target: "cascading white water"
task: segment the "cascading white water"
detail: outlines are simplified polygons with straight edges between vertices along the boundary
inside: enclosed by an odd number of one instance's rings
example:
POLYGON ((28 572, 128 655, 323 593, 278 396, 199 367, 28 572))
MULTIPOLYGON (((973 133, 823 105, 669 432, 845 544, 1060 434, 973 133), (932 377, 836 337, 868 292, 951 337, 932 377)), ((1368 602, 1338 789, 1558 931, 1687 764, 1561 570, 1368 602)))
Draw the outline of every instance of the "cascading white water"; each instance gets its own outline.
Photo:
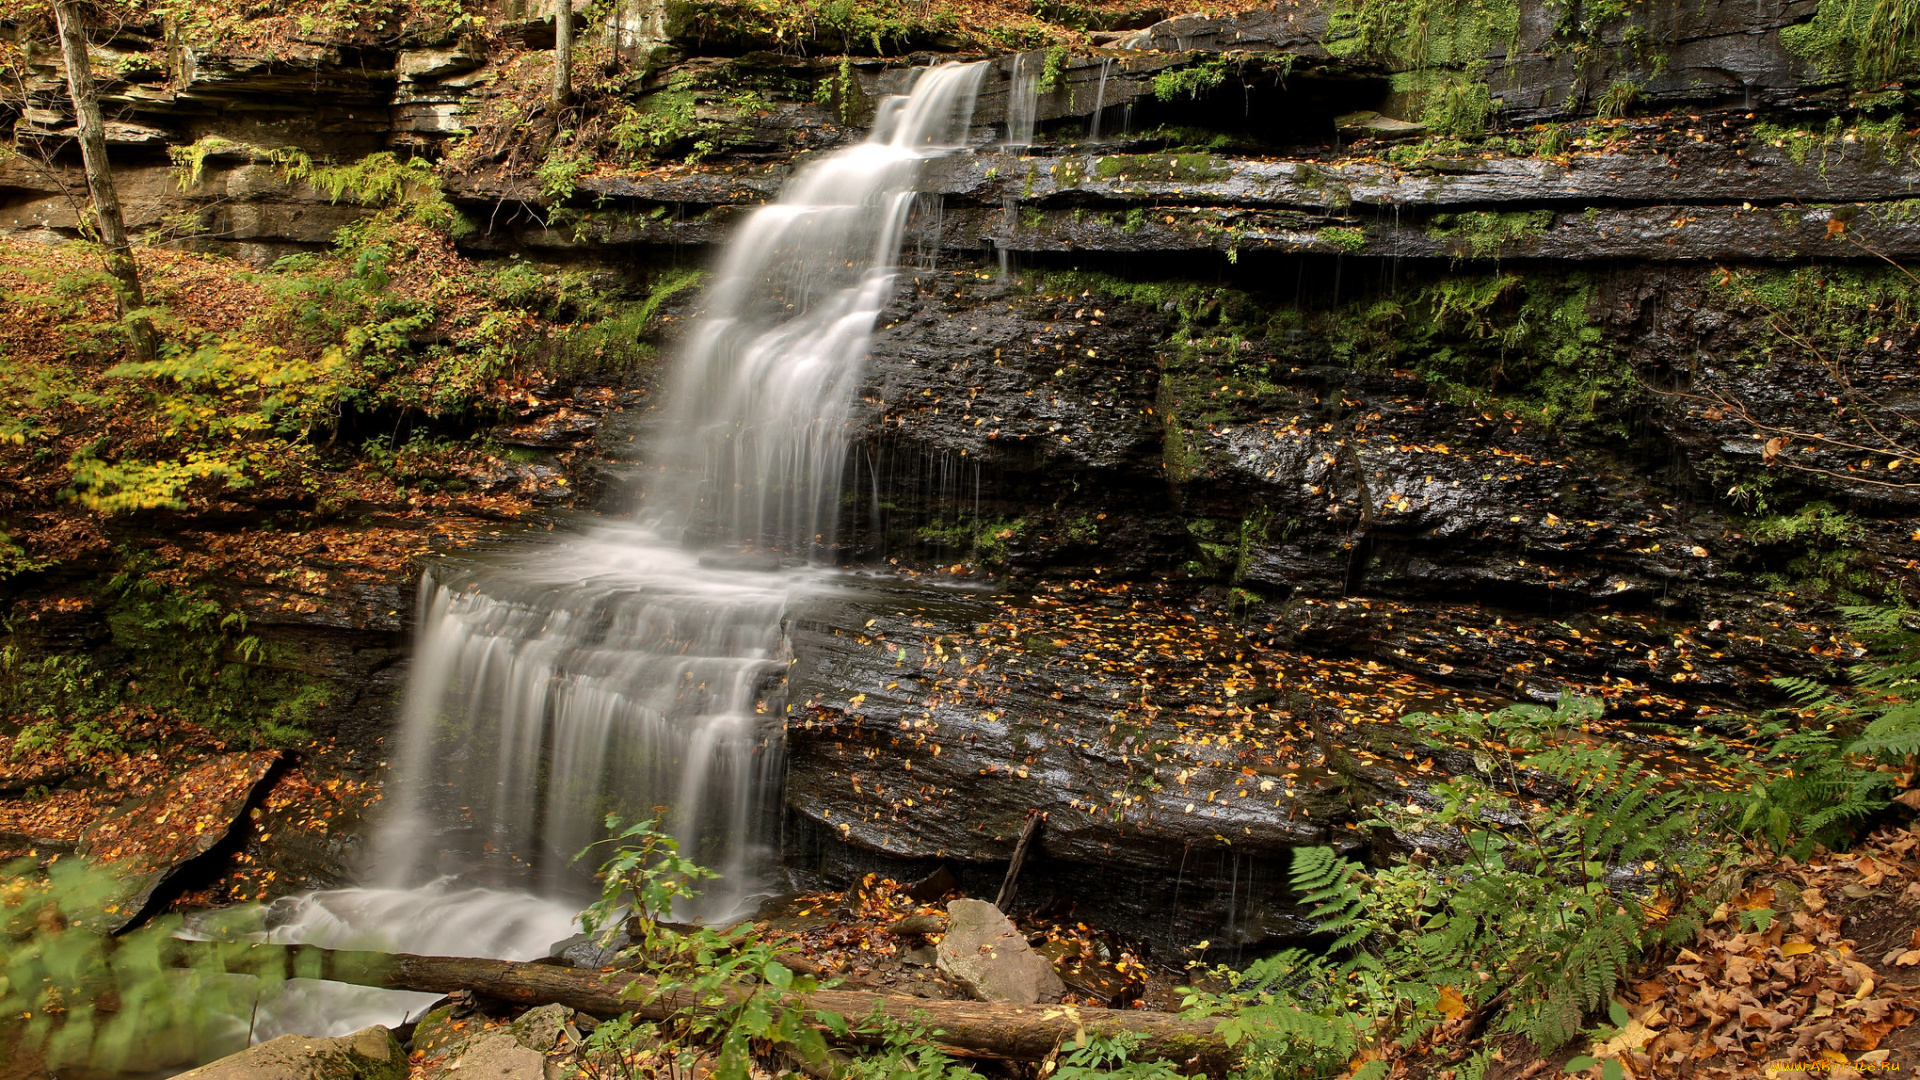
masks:
POLYGON ((1108 77, 1113 64, 1113 57, 1108 57, 1103 60, 1098 79, 1095 106, 1090 118, 1088 138, 1088 142, 1097 143, 1102 140, 1102 120, 1105 107, 1105 99, 1108 77))
POLYGON ((1045 55, 1042 50, 1017 54, 1013 59, 1010 70, 1010 82, 1006 107, 1007 125, 1006 145, 1010 150, 1023 151, 1032 145, 1037 124, 1039 89, 1039 81, 1043 72, 1045 55))
POLYGON ((948 64, 920 71, 908 95, 882 101, 869 139, 800 170, 775 203, 755 211, 731 243, 667 390, 664 420, 649 450, 635 519, 437 568, 422 582, 418 642, 384 821, 372 844, 373 887, 283 901, 275 917, 278 938, 424 952, 511 955, 567 935, 582 883, 571 857, 602 834, 607 813, 634 819, 663 806, 686 855, 723 873, 694 915, 717 915, 746 901, 771 857, 778 814, 780 679, 787 661, 783 616, 797 595, 825 587, 820 555, 834 542, 849 409, 876 319, 892 291, 893 271, 923 162, 964 145, 984 64, 948 64))
POLYGON ((568 891, 571 858, 603 833, 608 812, 634 820, 664 806, 685 853, 723 872, 712 902, 722 907, 741 899, 764 852, 779 767, 777 741, 770 741, 764 689, 785 666, 781 618, 791 594, 818 577, 803 567, 752 569, 678 546, 655 528, 605 527, 520 551, 504 564, 448 565, 423 581, 415 667, 401 728, 389 812, 375 839, 372 860, 378 885, 404 887, 459 872, 559 896, 568 891))

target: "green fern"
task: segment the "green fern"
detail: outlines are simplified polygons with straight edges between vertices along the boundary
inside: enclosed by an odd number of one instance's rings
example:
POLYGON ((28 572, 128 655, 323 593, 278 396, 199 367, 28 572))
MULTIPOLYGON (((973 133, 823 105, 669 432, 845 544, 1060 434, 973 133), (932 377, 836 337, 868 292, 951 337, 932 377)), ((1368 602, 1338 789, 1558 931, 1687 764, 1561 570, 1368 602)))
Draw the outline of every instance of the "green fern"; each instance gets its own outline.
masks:
POLYGON ((1718 800, 1734 809, 1737 828, 1763 837, 1777 849, 1802 855, 1817 845, 1842 848, 1901 788, 1896 770, 1920 751, 1920 631, 1914 628, 1920 614, 1909 608, 1843 607, 1855 636, 1867 646, 1870 658, 1849 670, 1851 688, 1843 693, 1813 679, 1786 676, 1771 683, 1789 698, 1792 707, 1762 716, 1742 743, 1703 739, 1704 748, 1743 782, 1739 792, 1718 800))
POLYGON ((1291 882, 1303 905, 1315 905, 1309 913, 1319 932, 1336 935, 1336 939, 1329 947, 1329 952, 1339 952, 1357 943, 1374 930, 1365 919, 1367 900, 1362 888, 1365 878, 1356 865, 1342 858, 1331 847, 1298 848, 1293 852, 1291 882))
MULTIPOLYGON (((1389 1003, 1391 997, 1379 983, 1366 983, 1361 992, 1349 999, 1351 965, 1337 964, 1324 956, 1290 948, 1238 971, 1223 967, 1209 971, 1210 981, 1227 986, 1224 992, 1185 987, 1182 1014, 1191 1018, 1222 1018, 1215 1031, 1239 1055, 1239 1077, 1314 1078, 1340 1074, 1383 1016, 1352 1005, 1389 1003)), ((1352 865, 1325 848, 1304 850, 1324 852, 1335 878, 1347 876, 1352 865)))
POLYGON ((1292 879, 1317 924, 1359 954, 1341 969, 1349 979, 1377 972, 1396 1003, 1404 1040, 1413 1038, 1439 1020, 1446 1005, 1504 1009, 1498 1026, 1524 1034, 1548 1051, 1578 1034, 1585 1017, 1601 1006, 1662 929, 1649 904, 1661 886, 1694 871, 1689 836, 1701 825, 1686 792, 1614 747, 1548 745, 1551 733, 1596 719, 1599 704, 1569 697, 1556 708, 1517 706, 1489 714, 1414 715, 1403 721, 1437 742, 1469 746, 1481 771, 1433 787, 1438 809, 1386 806, 1373 824, 1431 842, 1431 850, 1463 851, 1464 861, 1382 868, 1369 874, 1324 848, 1296 852, 1292 879), (1555 792, 1546 806, 1534 800, 1542 790, 1555 792))

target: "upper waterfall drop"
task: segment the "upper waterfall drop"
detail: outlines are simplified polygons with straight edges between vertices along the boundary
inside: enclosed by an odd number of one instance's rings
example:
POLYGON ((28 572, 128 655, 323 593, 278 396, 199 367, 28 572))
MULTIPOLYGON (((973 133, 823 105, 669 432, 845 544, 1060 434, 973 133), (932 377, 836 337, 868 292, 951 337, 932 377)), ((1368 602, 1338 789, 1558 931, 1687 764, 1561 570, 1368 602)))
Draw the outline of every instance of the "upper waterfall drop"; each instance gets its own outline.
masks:
POLYGON ((1032 51, 1017 54, 1012 61, 1009 73, 1010 81, 1006 111, 1007 116, 1005 145, 1009 151, 1024 152, 1030 148, 1034 140, 1038 114, 1039 86, 1044 67, 1045 51, 1032 51))
MULTIPOLYGON (((964 148, 984 62, 919 69, 908 94, 881 101, 869 138, 801 169, 776 202, 754 211, 730 244, 667 388, 663 419, 643 456, 642 493, 633 518, 438 565, 422 580, 417 639, 405 713, 395 737, 386 818, 372 841, 374 889, 300 899, 281 912, 282 937, 334 941, 368 930, 432 924, 416 914, 402 926, 356 927, 347 912, 385 910, 384 892, 405 892, 423 907, 460 897, 448 920, 490 909, 448 880, 568 898, 586 882, 571 857, 603 834, 609 812, 634 820, 663 805, 685 855, 722 873, 696 914, 722 914, 750 896, 777 843, 786 612, 794 597, 824 587, 823 555, 834 539, 850 408, 877 317, 893 290, 895 265, 924 161, 964 148)), ((392 949, 443 948, 445 932, 429 941, 395 940, 392 949)), ((490 940, 479 926, 464 941, 490 940)))
POLYGON ((921 70, 909 95, 881 101, 869 139, 805 168, 789 182, 777 203, 757 210, 732 240, 666 395, 667 420, 653 449, 652 476, 639 517, 644 525, 698 544, 731 543, 806 555, 832 543, 844 461, 846 416, 876 319, 887 298, 922 162, 963 145, 985 64, 949 64, 921 70))

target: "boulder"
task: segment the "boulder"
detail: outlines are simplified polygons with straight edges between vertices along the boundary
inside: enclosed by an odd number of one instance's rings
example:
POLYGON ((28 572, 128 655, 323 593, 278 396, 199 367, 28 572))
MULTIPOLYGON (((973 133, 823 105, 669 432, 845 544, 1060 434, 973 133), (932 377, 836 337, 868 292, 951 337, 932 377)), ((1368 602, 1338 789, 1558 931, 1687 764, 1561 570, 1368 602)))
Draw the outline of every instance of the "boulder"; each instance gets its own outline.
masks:
POLYGON ((509 1025, 509 1031, 523 1046, 542 1053, 551 1052, 557 1047, 565 1031, 566 1025, 573 1019, 574 1011, 563 1005, 552 1003, 529 1010, 509 1025))
POLYGON ((1427 134, 1429 129, 1426 124, 1404 121, 1369 109, 1337 116, 1334 122, 1339 135, 1350 138, 1372 137, 1386 139, 1412 138, 1427 134))
POLYGON ((403 1080, 408 1074, 406 1055, 388 1028, 376 1025, 350 1035, 330 1039, 287 1034, 180 1075, 179 1080, 403 1080))
POLYGON ((545 1080, 546 1064, 544 1055, 526 1046, 510 1032, 497 1032, 476 1038, 451 1064, 444 1075, 459 1080, 545 1080))
POLYGON ((491 1080, 540 1080, 558 1068, 549 1069, 545 1056, 562 1047, 563 1039, 578 1039, 567 1030, 570 1023, 590 1031, 592 1022, 563 1005, 549 1004, 526 1011, 505 1026, 475 1027, 488 1022, 468 1007, 457 1004, 433 1010, 416 1027, 411 1045, 416 1055, 415 1076, 438 1080, 468 1080, 475 1077, 491 1080))
POLYGON ((948 903, 951 926, 937 948, 936 966, 978 1001, 1024 1005, 1059 1002, 1066 988, 1048 961, 1033 950, 1023 936, 991 902, 963 899, 948 903))

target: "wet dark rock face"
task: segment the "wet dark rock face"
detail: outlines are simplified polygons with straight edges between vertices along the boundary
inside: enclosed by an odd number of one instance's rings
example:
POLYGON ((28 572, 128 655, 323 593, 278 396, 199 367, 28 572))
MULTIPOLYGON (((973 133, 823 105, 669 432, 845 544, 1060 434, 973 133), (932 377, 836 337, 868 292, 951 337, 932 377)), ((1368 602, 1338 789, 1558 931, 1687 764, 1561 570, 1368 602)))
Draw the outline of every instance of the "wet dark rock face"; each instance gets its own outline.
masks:
MULTIPOLYGON (((1703 270, 1623 269, 1595 284, 1592 314, 1623 364, 1651 385, 1685 374, 1688 397, 1645 393, 1629 437, 1556 432, 1504 413, 1440 401, 1407 373, 1357 371, 1331 362, 1320 341, 1250 341, 1230 359, 1262 370, 1265 388, 1197 419, 1172 395, 1195 392, 1170 312, 1092 288, 1042 293, 969 270, 920 274, 903 289, 878 339, 863 399, 861 461, 875 463, 848 500, 848 534, 859 551, 909 564, 997 561, 1014 579, 1173 576, 1193 596, 1213 598, 1215 625, 1274 682, 1259 702, 1180 692, 1244 720, 1231 739, 1306 738, 1282 797, 1195 806, 1194 793, 1233 790, 1236 778, 1285 776, 1286 763, 1191 758, 1196 731, 1120 709, 1149 686, 1162 693, 1172 670, 1145 654, 1091 669, 1058 656, 1099 639, 1080 620, 1017 643, 1019 655, 973 653, 1000 601, 957 595, 876 592, 810 610, 794 620, 791 695, 789 800, 799 861, 832 876, 878 867, 904 875, 952 864, 978 895, 990 894, 1029 809, 1050 814, 1023 903, 1065 902, 1162 945, 1201 938, 1245 944, 1304 932, 1283 885, 1288 851, 1299 844, 1377 842, 1352 831, 1378 798, 1428 798, 1407 754, 1435 756, 1402 731, 1356 725, 1369 712, 1320 682, 1284 676, 1295 656, 1347 664, 1361 681, 1419 676, 1421 706, 1443 709, 1581 693, 1606 699, 1612 720, 1692 725, 1770 701, 1767 680, 1783 674, 1830 675, 1852 654, 1823 604, 1764 577, 1796 552, 1755 542, 1749 514, 1714 498, 1715 470, 1760 452, 1751 428, 1703 418, 1696 397, 1715 391, 1812 427, 1824 421, 1805 405, 1820 379, 1792 363, 1729 359, 1763 337, 1703 270), (1170 749, 1164 762, 1117 744, 1127 736, 1170 749)), ((1891 578, 1912 578, 1906 496, 1866 500, 1846 471, 1816 483, 1855 512, 1860 553, 1891 578)), ((1115 634, 1152 642, 1156 625, 1138 614, 1115 634)), ((1905 388, 1911 372, 1863 365, 1905 388)))
MULTIPOLYGON (((1159 687, 1150 709, 1128 708, 1141 698, 1137 668, 1101 667, 1085 636, 1052 629, 996 643, 979 632, 1010 613, 992 598, 891 587, 814 605, 791 623, 797 662, 789 681, 796 707, 788 726, 788 800, 798 827, 791 846, 801 866, 831 876, 873 868, 915 876, 947 864, 973 895, 992 896, 1030 809, 1049 815, 1021 877, 1019 906, 1075 904, 1082 916, 1163 945, 1213 934, 1221 940, 1303 935, 1309 928, 1284 900, 1285 853, 1293 845, 1356 841, 1332 833, 1350 818, 1351 780, 1331 774, 1309 749, 1296 769, 1267 761, 1241 772, 1240 747, 1198 745, 1198 732, 1260 731, 1284 745, 1291 725, 1271 708, 1205 712, 1221 693, 1207 676, 1231 669, 1230 654, 1171 645, 1156 660, 1191 675, 1159 687)), ((1130 601, 1114 601, 1123 618, 1130 601)))

